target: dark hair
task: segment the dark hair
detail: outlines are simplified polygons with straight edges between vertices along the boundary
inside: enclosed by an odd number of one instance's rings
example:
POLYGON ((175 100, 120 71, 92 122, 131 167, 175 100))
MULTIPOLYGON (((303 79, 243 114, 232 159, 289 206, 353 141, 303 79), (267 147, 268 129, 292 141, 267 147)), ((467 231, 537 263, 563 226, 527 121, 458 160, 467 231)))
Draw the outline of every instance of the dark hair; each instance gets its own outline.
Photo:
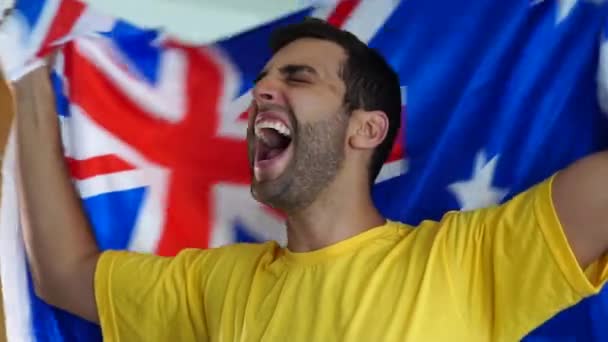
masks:
POLYGON ((356 109, 383 111, 387 115, 389 122, 387 135, 383 142, 377 147, 373 153, 369 167, 370 184, 373 183, 390 153, 401 124, 401 99, 399 78, 396 73, 379 53, 362 42, 353 34, 333 26, 322 20, 314 18, 308 18, 301 22, 280 28, 273 33, 270 42, 270 46, 273 54, 293 41, 303 38, 314 38, 334 42, 345 50, 347 57, 342 69, 341 75, 346 87, 345 97, 344 101, 349 112, 356 109))

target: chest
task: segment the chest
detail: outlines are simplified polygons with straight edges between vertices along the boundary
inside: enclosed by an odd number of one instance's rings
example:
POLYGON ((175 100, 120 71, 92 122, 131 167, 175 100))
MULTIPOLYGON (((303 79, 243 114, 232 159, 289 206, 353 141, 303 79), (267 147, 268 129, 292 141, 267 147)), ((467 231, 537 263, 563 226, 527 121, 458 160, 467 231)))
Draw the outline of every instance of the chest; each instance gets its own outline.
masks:
POLYGON ((206 309, 208 327, 212 335, 236 341, 273 341, 282 340, 357 341, 440 340, 453 339, 464 327, 451 293, 445 273, 412 263, 365 258, 361 260, 354 259, 339 263, 293 267, 289 265, 264 265, 255 270, 251 277, 227 277, 223 283, 222 295, 208 298, 206 309))

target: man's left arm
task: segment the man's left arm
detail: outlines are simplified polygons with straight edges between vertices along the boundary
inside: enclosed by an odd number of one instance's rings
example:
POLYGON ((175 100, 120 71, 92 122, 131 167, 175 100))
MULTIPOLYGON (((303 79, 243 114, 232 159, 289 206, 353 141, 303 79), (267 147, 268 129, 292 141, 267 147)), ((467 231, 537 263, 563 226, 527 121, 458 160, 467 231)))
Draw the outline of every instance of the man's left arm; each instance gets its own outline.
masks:
POLYGON ((552 196, 557 215, 563 227, 565 234, 578 262, 582 268, 585 268, 603 256, 608 250, 608 151, 589 156, 573 164, 556 175, 553 183, 552 196))

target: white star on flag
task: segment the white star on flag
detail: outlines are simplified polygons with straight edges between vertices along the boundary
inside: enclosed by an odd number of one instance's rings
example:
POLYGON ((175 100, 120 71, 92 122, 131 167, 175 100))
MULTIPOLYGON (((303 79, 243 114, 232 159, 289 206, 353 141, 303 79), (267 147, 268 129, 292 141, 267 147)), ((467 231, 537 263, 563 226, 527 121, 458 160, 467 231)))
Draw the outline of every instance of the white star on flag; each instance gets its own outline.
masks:
MULTIPOLYGON (((553 0, 557 2, 558 9, 556 19, 556 25, 560 24, 564 20, 569 16, 579 0, 553 0)), ((596 5, 602 4, 606 0, 585 0, 586 2, 590 2, 596 5)), ((533 6, 537 5, 546 1, 547 0, 535 0, 530 4, 533 6)))
POLYGON ((477 154, 472 177, 470 180, 456 182, 449 185, 448 190, 453 193, 461 207, 461 210, 469 210, 486 207, 498 204, 508 193, 508 189, 497 188, 492 186, 492 182, 499 157, 498 155, 487 162, 486 153, 482 150, 477 154))

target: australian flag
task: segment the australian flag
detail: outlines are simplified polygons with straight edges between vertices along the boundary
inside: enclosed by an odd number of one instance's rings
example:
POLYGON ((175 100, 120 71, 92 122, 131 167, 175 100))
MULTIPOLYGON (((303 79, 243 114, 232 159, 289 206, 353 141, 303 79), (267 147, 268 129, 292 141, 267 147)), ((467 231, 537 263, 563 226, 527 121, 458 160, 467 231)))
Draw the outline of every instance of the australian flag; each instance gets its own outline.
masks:
MULTIPOLYGON (((241 241, 285 240, 281 215, 255 202, 250 196, 245 136, 247 121, 245 110, 251 98, 252 81, 269 58, 268 37, 274 28, 314 15, 350 31, 384 55, 399 74, 402 87, 404 129, 374 188, 374 200, 386 217, 415 225, 424 219, 437 219, 448 210, 478 208, 503 202, 579 158, 608 147, 608 42, 608 5, 600 0, 555 0, 517 1, 361 0, 327 1, 221 41, 201 46, 186 44, 156 29, 136 27, 123 20, 106 16, 75 0, 19 0, 2 29, 0 56, 5 73, 14 80, 33 67, 50 51, 60 50, 52 77, 67 163, 101 248, 126 249, 172 255, 187 247, 207 248, 241 241)), ((41 302, 33 293, 21 241, 16 196, 14 146, 10 146, 3 167, 2 205, 0 215, 0 263, 9 341, 101 341, 99 328, 41 302)), ((608 341, 608 290, 563 312, 526 337, 526 341, 608 341)))

